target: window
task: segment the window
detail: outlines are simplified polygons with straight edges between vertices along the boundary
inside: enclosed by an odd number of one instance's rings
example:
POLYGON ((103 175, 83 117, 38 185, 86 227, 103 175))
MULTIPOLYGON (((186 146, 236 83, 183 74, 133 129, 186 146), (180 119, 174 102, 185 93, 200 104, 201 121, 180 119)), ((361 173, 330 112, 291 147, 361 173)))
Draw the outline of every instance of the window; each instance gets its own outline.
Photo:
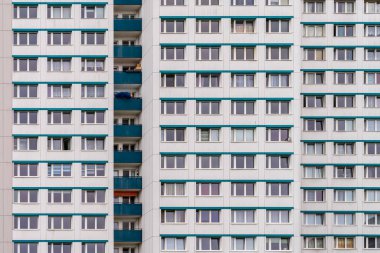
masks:
POLYGON ((290 195, 289 190, 289 183, 266 183, 266 196, 288 196, 290 195))
POLYGON ((335 248, 338 249, 352 249, 354 248, 355 238, 351 237, 335 237, 334 240, 335 244, 335 248))
POLYGON ((104 45, 105 43, 105 33, 103 32, 82 32, 81 35, 81 44, 84 45, 104 45))
POLYGON ((13 35, 14 41, 13 39, 13 44, 16 45, 28 46, 33 45, 37 45, 37 32, 14 32, 13 35))
POLYGON ((320 61, 325 60, 324 55, 325 55, 324 53, 325 49, 320 49, 310 48, 306 48, 308 49, 304 49, 304 59, 307 61, 320 61))
POLYGON ((304 216, 304 225, 306 225, 319 226, 324 225, 325 215, 326 214, 318 213, 305 213, 304 216))
POLYGON ((13 176, 16 177, 37 177, 38 175, 38 164, 14 164, 13 176))
POLYGON ((48 124, 71 124, 71 111, 48 111, 48 124))
POLYGON ((289 223, 289 214, 290 214, 288 210, 266 210, 266 223, 273 224, 284 224, 289 223))
POLYGON ((14 5, 13 10, 13 18, 16 19, 36 19, 37 17, 37 5, 14 5))
POLYGON ((185 20, 175 20, 169 19, 171 20, 161 20, 161 33, 184 33, 185 31, 185 20))
POLYGON ((304 75, 304 84, 311 85, 317 85, 324 84, 324 73, 322 72, 305 72, 304 75))
POLYGON ((37 98, 38 85, 14 85, 14 97, 17 98, 37 98))
POLYGON ((105 86, 103 85, 82 85, 81 88, 81 97, 84 98, 104 98, 105 96, 105 86))
POLYGON ((231 0, 231 6, 253 6, 254 4, 254 0, 231 0))
POLYGON ((255 223, 255 210, 231 210, 231 223, 237 224, 240 223, 244 224, 255 223))
POLYGON ((304 248, 307 249, 324 249, 325 247, 325 241, 324 237, 305 237, 304 240, 304 248))
POLYGON ((232 132, 231 138, 231 142, 253 142, 254 140, 254 129, 246 128, 231 128, 231 134, 232 132))
POLYGON ((255 238, 251 237, 231 237, 231 250, 234 251, 251 251, 255 250, 255 238))
POLYGON ((13 245, 14 252, 12 253, 38 253, 38 243, 13 243, 14 247, 13 245))
POLYGON ((48 98, 71 98, 71 85, 48 85, 48 98))
POLYGON ((177 128, 179 129, 161 129, 161 141, 164 142, 184 142, 185 140, 185 129, 177 128))
POLYGON ((305 148, 305 154, 308 155, 322 155, 326 152, 324 152, 325 147, 325 143, 313 143, 309 142, 311 143, 306 143, 304 144, 305 148))
POLYGON ((105 249, 106 248, 105 243, 82 243, 82 253, 104 253, 106 252, 105 249))
POLYGON ((221 249, 220 244, 220 238, 206 237, 196 237, 196 250, 209 251, 219 250, 221 249))
POLYGON ((81 176, 84 177, 104 177, 105 175, 105 164, 82 164, 81 169, 81 176))
POLYGON ((103 6, 96 6, 82 5, 81 10, 81 18, 84 19, 101 19, 105 18, 105 7, 103 6))
POLYGON ((48 203, 60 204, 65 203, 72 203, 72 191, 70 190, 49 190, 48 193, 48 203))
POLYGON ((104 124, 105 122, 105 111, 82 111, 81 114, 81 123, 84 124, 104 124))
POLYGON ((196 77, 196 87, 220 87, 220 83, 221 75, 219 74, 197 74, 196 77))
POLYGON ((255 76, 254 74, 231 74, 231 87, 238 88, 243 88, 253 87, 255 86, 254 82, 255 76))
POLYGON ((366 190, 364 191, 365 193, 365 201, 370 202, 380 202, 380 191, 378 190, 366 190))
MULTIPOLYGON (((380 50, 376 49, 365 49, 365 60, 370 61, 380 61, 380 50)), ((380 31, 380 28, 379 29, 380 31)))
POLYGON ((220 59, 220 47, 196 47, 196 60, 201 61, 216 61, 220 59))
POLYGON ((38 111, 14 111, 14 124, 37 124, 37 119, 38 111))
POLYGON ((47 44, 50 45, 71 45, 71 32, 48 32, 48 37, 47 44))
POLYGON ((185 196, 185 183, 161 183, 161 196, 185 196))
POLYGON ((67 19, 71 18, 71 6, 59 6, 53 5, 55 6, 48 6, 47 13, 48 13, 47 16, 49 19, 67 19))
POLYGON ((254 108, 255 101, 231 101, 231 114, 234 115, 252 115, 255 113, 254 108))
POLYGON ((196 183, 196 196, 220 196, 220 184, 218 183, 196 183))
POLYGON ((366 1, 364 2, 365 6, 365 13, 380 13, 380 2, 374 1, 366 1))
POLYGON ((183 101, 161 101, 161 114, 173 115, 176 114, 185 114, 185 102, 183 101))
POLYGON ((335 225, 344 226, 348 226, 353 225, 355 224, 354 219, 355 221, 355 217, 354 214, 334 214, 335 225))
POLYGON ((304 37, 323 37, 324 35, 324 25, 304 25, 304 37))
POLYGON ((271 6, 285 6, 289 5, 289 0, 267 0, 266 3, 266 5, 271 6))
POLYGON ((256 158, 252 155, 231 155, 231 169, 254 169, 254 158, 256 158))
POLYGON ((372 226, 376 226, 380 225, 380 213, 367 213, 369 214, 365 214, 365 225, 372 226))
POLYGON ((196 222, 199 223, 220 223, 220 210, 196 210, 196 222))
POLYGON ((354 84, 355 74, 354 72, 335 72, 335 84, 340 84, 347 85, 354 84))
POLYGON ((161 210, 161 223, 185 223, 185 210, 161 210))
POLYGON ((290 20, 274 19, 267 19, 266 22, 266 32, 269 33, 289 33, 290 20))
POLYGON ((250 61, 254 60, 254 52, 255 48, 253 47, 231 47, 231 60, 244 61, 250 61))
POLYGON ((364 237, 364 248, 367 249, 380 249, 380 237, 364 237))
POLYGON ((14 203, 37 203, 38 201, 38 190, 14 190, 14 203))
POLYGON ((67 230, 72 229, 72 225, 71 227, 72 221, 72 217, 70 216, 48 216, 48 229, 55 230, 67 230))
POLYGON ((354 167, 350 166, 337 166, 335 167, 334 168, 334 177, 337 178, 354 178, 354 167))
POLYGON ((255 21, 253 20, 232 19, 231 19, 231 32, 234 33, 254 33, 255 21))
POLYGON ((338 155, 351 155, 355 154, 355 143, 334 143, 335 150, 335 154, 338 155))
POLYGON ((266 250, 271 251, 286 251, 290 250, 290 238, 281 238, 271 237, 267 237, 266 240, 266 250))
POLYGON ((71 138, 63 137, 65 138, 53 138, 49 137, 48 140, 48 150, 51 151, 67 151, 71 150, 71 138))
POLYGON ((95 59, 85 58, 87 59, 82 58, 81 63, 81 71, 90 72, 104 71, 105 69, 105 59, 95 59))
POLYGON ((215 5, 219 5, 219 0, 197 0, 196 3, 196 5, 201 6, 215 5))
POLYGON ((164 6, 183 6, 184 4, 184 0, 161 0, 161 5, 164 6))
POLYGON ((105 203, 105 199, 106 191, 104 190, 82 190, 82 203, 105 203))
POLYGON ((72 175, 72 173, 71 164, 48 164, 48 177, 71 177, 72 175))
POLYGON ((14 229, 19 230, 29 230, 38 229, 38 216, 14 216, 14 229))
POLYGON ((380 143, 365 143, 365 154, 370 155, 376 155, 380 154, 380 143))
POLYGON ((161 60, 185 60, 185 47, 161 47, 161 60))
POLYGON ((337 202, 353 202, 354 200, 355 195, 355 191, 353 190, 334 190, 334 201, 337 202))
POLYGON ((13 63, 14 63, 13 68, 14 71, 17 72, 36 72, 37 70, 37 58, 17 58, 19 59, 14 58, 13 63))
POLYGON ((72 253, 71 247, 72 249, 72 243, 60 243, 56 242, 58 243, 48 243, 48 253, 72 253))
POLYGON ((324 131, 324 119, 308 119, 304 120, 304 130, 307 131, 324 131))
MULTIPOLYGON (((201 20, 197 19, 196 22, 196 32, 199 33, 219 33, 220 31, 220 30, 219 26, 220 20, 210 19, 212 20, 201 20)), ((202 1, 206 1, 208 0, 204 0, 202 1)))
POLYGON ((365 107, 368 108, 379 108, 380 106, 380 96, 365 96, 365 107))
POLYGON ((353 37, 354 35, 354 25, 335 25, 334 28, 334 36, 337 37, 353 37))
POLYGON ((289 156, 275 155, 267 155, 266 158, 266 168, 269 169, 288 169, 289 167, 290 162, 290 158, 289 156))
POLYGON ((290 60, 290 47, 271 47, 267 46, 266 55, 266 59, 269 60, 290 60))
POLYGON ((372 132, 376 132, 380 131, 380 120, 373 119, 375 120, 369 119, 365 119, 365 131, 372 132))
POLYGON ((196 168, 199 169, 211 169, 220 168, 220 156, 216 155, 209 156, 205 155, 197 155, 196 158, 196 168))
POLYGON ((89 138, 85 137, 87 138, 82 138, 81 142, 81 146, 82 150, 87 151, 98 151, 105 150, 105 138, 89 138))
POLYGON ((324 167, 310 166, 304 166, 304 178, 313 179, 320 179, 324 178, 324 167))
POLYGON ((161 74, 161 87, 185 87, 185 74, 161 74))
POLYGON ((290 82, 289 84, 290 76, 289 74, 267 74, 266 77, 267 83, 267 87, 279 88, 280 87, 290 87, 290 82))
POLYGON ((174 156, 165 155, 161 156, 161 168, 164 169, 185 169, 185 156, 178 155, 174 156))
POLYGON ((353 108, 354 106, 354 102, 355 96, 334 96, 334 107, 339 108, 353 108))
POLYGON ((25 138, 23 137, 15 137, 14 140, 14 150, 19 151, 36 151, 37 149, 37 142, 38 138, 34 137, 25 138))
POLYGON ((380 26, 376 25, 365 25, 365 36, 370 37, 376 37, 380 36, 380 26))
POLYGON ((290 140, 290 136, 289 138, 290 132, 290 130, 285 128, 267 128, 266 131, 266 141, 273 142, 289 142, 290 140))
POLYGON ((312 13, 316 14, 319 13, 323 13, 324 11, 324 1, 304 1, 304 13, 312 13))
POLYGON ((355 130, 355 119, 335 119, 335 131, 346 132, 356 131, 355 130))
POLYGON ((376 179, 380 178, 380 167, 378 166, 365 166, 365 176, 363 177, 367 178, 376 179))
MULTIPOLYGON (((170 251, 184 251, 185 249, 185 242, 186 238, 178 238, 164 237, 162 238, 161 239, 161 250, 170 251)), ((165 0, 167 1, 169 0, 165 0)))
POLYGON ((199 142, 219 142, 220 140, 220 129, 215 129, 201 128, 197 128, 196 131, 196 137, 197 135, 196 141, 199 142))
POLYGON ((365 72, 365 84, 375 85, 380 84, 380 72, 365 72))
POLYGON ((201 115, 211 115, 220 114, 220 101, 196 101, 196 114, 201 115))
POLYGON ((340 13, 338 14, 346 13, 344 14, 350 13, 354 13, 355 11, 355 1, 335 1, 335 13, 340 13))
POLYGON ((266 101, 266 113, 269 114, 275 115, 284 114, 289 114, 290 104, 288 101, 266 101))
POLYGON ((304 201, 307 202, 324 202, 325 200, 325 191, 323 190, 304 190, 304 201))
POLYGON ((342 61, 352 61, 354 60, 355 50, 356 49, 352 49, 338 48, 339 49, 334 49, 335 60, 342 61))
POLYGON ((304 107, 307 108, 323 108, 324 106, 324 96, 304 96, 304 107))
POLYGON ((254 196, 254 192, 255 184, 253 183, 231 183, 231 196, 254 196))
POLYGON ((92 230, 96 230, 105 229, 106 217, 104 216, 82 216, 82 229, 92 230))

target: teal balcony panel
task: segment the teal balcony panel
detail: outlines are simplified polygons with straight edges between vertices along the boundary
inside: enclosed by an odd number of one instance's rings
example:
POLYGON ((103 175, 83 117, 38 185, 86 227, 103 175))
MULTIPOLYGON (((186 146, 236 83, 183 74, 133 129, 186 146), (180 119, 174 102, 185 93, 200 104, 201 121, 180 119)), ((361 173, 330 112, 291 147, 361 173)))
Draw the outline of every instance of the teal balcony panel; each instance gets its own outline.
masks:
POLYGON ((117 84, 142 84, 142 73, 137 71, 126 71, 128 72, 120 71, 114 71, 114 83, 117 84))
POLYGON ((142 204, 140 203, 127 204, 125 203, 114 203, 114 215, 117 216, 141 216, 142 214, 142 204))
POLYGON ((141 138, 142 136, 142 126, 140 125, 114 125, 114 136, 117 137, 124 137, 137 138, 141 138))
POLYGON ((141 243, 142 241, 142 230, 114 230, 114 241, 117 242, 136 243, 141 243))
POLYGON ((140 18, 127 19, 119 18, 121 19, 116 18, 114 21, 114 31, 123 31, 138 32, 142 31, 142 19, 140 18))
POLYGON ((122 45, 114 45, 114 58, 142 58, 142 47, 138 45, 134 46, 122 45))
POLYGON ((142 5, 142 0, 114 0, 114 5, 142 5))
POLYGON ((121 190, 119 189, 128 190, 141 190, 142 188, 142 178, 140 177, 114 177, 114 189, 121 190))
POLYGON ((140 151, 114 151, 114 163, 130 163, 137 164, 142 162, 142 152, 140 151))
POLYGON ((142 109, 142 99, 138 98, 132 98, 128 99, 120 98, 115 98, 114 101, 114 110, 133 111, 141 111, 142 109))

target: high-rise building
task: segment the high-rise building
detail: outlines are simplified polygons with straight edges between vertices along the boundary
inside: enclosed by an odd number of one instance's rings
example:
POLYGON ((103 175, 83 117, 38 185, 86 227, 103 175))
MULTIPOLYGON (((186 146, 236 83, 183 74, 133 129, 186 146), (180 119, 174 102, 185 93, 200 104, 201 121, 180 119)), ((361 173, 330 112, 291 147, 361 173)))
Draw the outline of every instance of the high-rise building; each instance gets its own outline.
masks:
POLYGON ((66 0, 1 0, 1 11, 0 140, 0 253, 56 253, 261 252, 325 252, 380 252, 380 2, 375 0, 66 0))

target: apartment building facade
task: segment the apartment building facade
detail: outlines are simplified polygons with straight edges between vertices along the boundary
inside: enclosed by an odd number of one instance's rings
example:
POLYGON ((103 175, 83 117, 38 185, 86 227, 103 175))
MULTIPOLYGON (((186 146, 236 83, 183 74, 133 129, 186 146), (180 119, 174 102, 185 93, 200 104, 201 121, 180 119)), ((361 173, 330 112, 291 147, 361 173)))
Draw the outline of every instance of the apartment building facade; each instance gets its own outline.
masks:
POLYGON ((47 1, 3 0, 1 4, 3 17, 2 30, 3 44, 0 61, 2 67, 1 114, 5 120, 0 128, 2 174, 1 201, 1 251, 19 253, 110 253, 183 252, 372 252, 380 249, 380 118, 379 114, 380 102, 380 2, 369 0, 261 0, 101 0, 47 1))

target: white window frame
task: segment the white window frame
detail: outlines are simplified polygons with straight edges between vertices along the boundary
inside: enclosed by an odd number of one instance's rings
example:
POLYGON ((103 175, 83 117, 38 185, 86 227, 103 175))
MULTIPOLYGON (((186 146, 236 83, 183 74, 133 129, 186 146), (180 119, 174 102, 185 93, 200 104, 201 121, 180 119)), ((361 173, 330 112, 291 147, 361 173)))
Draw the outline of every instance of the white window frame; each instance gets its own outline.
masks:
POLYGON ((304 48, 304 60, 307 61, 324 61, 325 59, 325 49, 323 48, 304 48))
POLYGON ((197 19, 196 22, 196 33, 199 34, 217 34, 221 33, 221 20, 219 19, 197 19), (217 31, 213 30, 214 26, 212 26, 216 23, 218 24, 217 29, 217 31), (203 26, 204 23, 208 23, 208 28, 207 26, 206 30, 203 30, 204 27, 203 26))
POLYGON ((237 101, 231 100, 231 115, 237 115, 241 116, 242 115, 254 115, 255 113, 256 106, 256 101, 252 100, 253 101, 241 101, 235 100, 237 101), (243 106, 243 111, 241 112, 238 111, 239 105, 242 106, 243 106))
POLYGON ((71 230, 72 228, 72 216, 53 216, 49 215, 48 218, 48 230, 71 230), (69 221, 69 223, 67 223, 71 226, 65 228, 65 221, 64 221, 65 219, 69 221), (56 219, 61 221, 57 222, 55 221, 56 219), (57 226, 59 227, 56 227, 57 226))
POLYGON ((286 88, 290 87, 290 74, 268 74, 267 73, 266 78, 267 87, 274 88, 286 88))
POLYGON ((186 113, 186 101, 161 101, 161 114, 164 115, 185 115, 186 113), (168 112, 168 110, 169 106, 173 106, 173 113, 168 112), (182 110, 183 107, 183 112, 182 110))
POLYGON ((64 125, 69 124, 70 126, 72 119, 72 112, 70 111, 48 111, 48 120, 47 120, 49 125, 64 125), (56 116, 57 114, 59 117, 59 122, 55 121, 57 119, 56 116), (66 119, 70 119, 69 120, 69 122, 65 122, 66 119), (65 115, 69 117, 67 118, 65 116, 65 115))
POLYGON ((313 203, 324 202, 326 201, 326 194, 325 190, 304 190, 304 202, 309 202, 313 203), (322 200, 318 200, 317 198, 318 194, 319 193, 317 192, 322 193, 322 200), (312 193, 313 196, 309 195, 309 193, 312 193), (309 197, 312 197, 310 200, 309 197))
POLYGON ((221 101, 196 101, 196 115, 220 115, 221 113, 221 101), (202 108, 206 109, 207 110, 203 112, 202 108), (201 106, 205 103, 205 107, 201 106), (208 108, 208 109, 206 108, 207 106, 208 108), (217 108, 217 112, 216 110, 217 108))
POLYGON ((38 64, 39 60, 36 58, 14 58, 13 61, 13 70, 16 72, 37 72, 39 71, 38 64), (21 61, 26 61, 26 65, 27 69, 25 70, 21 70, 21 61), (32 64, 33 63, 34 63, 35 61, 35 69, 32 64))
POLYGON ((161 169, 186 169, 186 156, 184 155, 162 155, 161 158, 161 169), (171 159, 173 164, 173 167, 168 167, 168 160, 171 159), (182 163, 181 161, 182 159, 182 163), (182 165, 183 163, 183 167, 182 165))
POLYGON ((38 32, 14 32, 13 35, 13 45, 16 46, 34 46, 38 45, 38 32), (21 35, 27 36, 26 37, 26 43, 21 43, 21 35), (35 38, 35 42, 34 40, 35 38))
POLYGON ((232 209, 231 212, 231 224, 255 224, 256 222, 256 211, 254 210, 244 210, 232 209), (243 218, 243 221, 240 221, 240 218, 237 217, 243 216, 241 218, 243 218))
POLYGON ((161 60, 164 61, 182 61, 186 60, 186 47, 161 47, 161 60), (173 50, 173 58, 169 57, 169 50, 173 50), (182 55, 181 53, 180 51, 182 51, 182 55))
POLYGON ((197 128, 196 131, 196 142, 220 142, 222 133, 221 128, 197 128))
POLYGON ((266 210, 266 224, 289 224, 290 222, 290 211, 288 210, 266 210))
POLYGON ((324 37, 325 29, 325 25, 304 25, 303 28, 303 36, 306 37, 324 37))
POLYGON ((82 58, 81 61, 81 71, 84 72, 104 72, 106 69, 106 59, 104 58, 82 58), (92 64, 93 62, 93 66, 91 66, 92 64))
POLYGON ((39 217, 37 216, 14 216, 13 221, 13 229, 16 230, 38 230, 39 228, 39 217), (34 225, 37 227, 32 227, 34 225), (26 228, 25 226, 26 224, 26 228), (22 225, 24 226, 21 226, 22 225))
POLYGON ((255 169, 255 156, 253 155, 231 155, 231 169, 236 169, 240 170, 241 169, 255 169), (238 168, 238 159, 242 161, 243 165, 241 168, 240 164, 238 168))
POLYGON ((291 165, 290 166, 291 159, 290 161, 290 156, 280 155, 266 155, 266 169, 289 169, 291 165), (279 160, 277 161, 274 164, 274 160, 279 160))
POLYGON ((365 166, 364 169, 365 169, 364 178, 369 179, 380 179, 380 166, 365 166), (371 171, 373 172, 370 172, 371 171))
POLYGON ((105 150, 106 140, 104 137, 94 137, 96 138, 90 137, 82 137, 81 142, 81 150, 84 151, 103 151, 105 150), (93 140, 94 141, 94 145, 93 148, 90 149, 91 145, 89 148, 88 142, 89 140, 93 140))
POLYGON ((355 237, 334 237, 334 249, 354 249, 356 246, 355 237), (339 239, 344 239, 344 246, 343 248, 339 247, 339 239), (351 248, 348 247, 348 244, 349 240, 352 240, 353 247, 351 248))
POLYGON ((288 19, 267 19, 266 22, 266 33, 272 33, 276 34, 281 33, 289 33, 290 31, 290 20, 288 19), (275 22, 278 22, 278 31, 273 31, 273 27, 276 27, 272 24, 275 22))
POLYGON ((186 33, 186 23, 185 19, 174 20, 168 19, 169 20, 162 19, 161 22, 161 33, 174 34, 181 34, 186 33), (168 29, 168 24, 172 23, 173 21, 173 26, 174 30, 171 32, 172 31, 167 31, 168 29), (181 29, 177 29, 180 27, 179 25, 182 25, 183 27, 183 32, 181 29), (178 26, 177 24, 178 22, 179 24, 178 26), (177 31, 178 30, 180 31, 177 31))
POLYGON ((162 128, 161 131, 161 142, 186 142, 186 128, 162 128), (170 132, 168 131, 174 131, 173 134, 173 140, 170 140, 168 137, 170 132), (181 137, 182 135, 183 139, 181 139, 181 137))
POLYGON ((161 210, 161 224, 182 224, 186 223, 186 210, 168 210, 164 209, 166 210, 161 210), (170 213, 172 215, 173 221, 168 221, 168 216, 166 216, 170 213), (183 217, 183 221, 182 219, 183 217))
POLYGON ((325 222, 325 214, 323 213, 304 213, 303 216, 303 225, 308 226, 324 226, 325 222))
POLYGON ((106 165, 104 164, 82 164, 81 167, 81 177, 105 177, 106 175, 106 165), (90 171, 92 172, 89 172, 90 171))
POLYGON ((13 18, 15 19, 37 19, 38 17, 38 6, 36 5, 27 5, 29 6, 21 5, 15 5, 13 8, 13 18), (21 11, 19 10, 22 8, 26 8, 27 10, 27 17, 25 18, 24 17, 20 17, 21 15, 20 16, 21 11), (35 13, 37 15, 32 17, 31 13, 31 9, 35 9, 36 10, 35 13))
POLYGON ((253 128, 231 128, 231 142, 237 142, 241 143, 242 142, 247 143, 251 143, 255 141, 255 136, 254 138, 255 133, 255 129, 253 128))
POLYGON ((38 123, 38 111, 16 111, 15 109, 14 113, 14 117, 13 124, 18 125, 37 125, 38 123), (21 116, 26 116, 26 122, 21 122, 21 116))
POLYGON ((161 183, 161 196, 186 196, 186 184, 184 183, 161 183), (168 192, 168 188, 166 188, 170 185, 174 185, 172 186, 174 190, 174 194, 169 194, 168 192), (180 193, 182 192, 183 194, 180 193))
POLYGON ((255 87, 255 74, 233 74, 232 72, 231 77, 231 87, 236 88, 250 88, 255 87))
POLYGON ((197 155, 196 158, 196 169, 220 169, 221 167, 221 156, 219 155, 197 155), (204 165, 208 165, 209 166, 204 166, 204 165))
MULTIPOLYGON (((106 10, 105 6, 94 5, 92 6, 86 5, 82 5, 81 8, 81 18, 84 19, 102 19, 106 18, 106 10), (88 17, 88 14, 90 10, 90 8, 94 8, 94 17, 88 17), (100 11, 101 10, 103 11, 100 11)), ((91 11, 92 13, 92 10, 91 11)))
POLYGON ((231 49, 231 61, 254 61, 255 59, 255 47, 246 47, 236 46, 232 46, 231 49), (243 58, 238 57, 238 50, 243 50, 243 58))
POLYGON ((73 191, 71 190, 48 190, 48 199, 47 203, 50 204, 69 204, 73 203, 73 191), (58 199, 57 200, 54 198, 58 197, 58 199))
POLYGON ((161 87, 170 88, 182 88, 186 87, 186 74, 162 74, 161 77, 161 87), (173 87, 170 83, 170 85, 168 85, 168 80, 173 80, 173 87), (167 79, 170 75, 171 79, 167 79))
POLYGON ((222 57, 221 52, 221 47, 196 47, 196 61, 220 61, 221 57, 222 57), (207 53, 207 57, 204 58, 203 52, 205 52, 207 53), (217 56, 216 54, 217 52, 217 56))
POLYGON ((54 5, 48 5, 47 8, 47 18, 50 19, 71 19, 72 17, 72 5, 64 5, 60 6, 54 5), (58 10, 58 12, 56 12, 54 11, 58 10), (54 15, 58 14, 58 16, 56 16, 54 15), (67 16, 65 15, 70 14, 67 16))
POLYGON ((249 20, 235 19, 231 19, 231 33, 236 34, 251 34, 255 33, 255 20, 249 20))
POLYGON ((66 45, 71 45, 72 41, 72 32, 48 32, 48 36, 47 43, 49 45, 63 45, 68 46, 66 45), (60 42, 58 44, 54 43, 54 36, 55 36, 58 35, 60 36, 60 42), (69 43, 65 43, 64 36, 64 35, 68 35, 70 36, 69 43))
POLYGON ((71 98, 71 94, 72 86, 70 85, 48 85, 48 98, 55 98, 53 99, 62 98, 71 98))
POLYGON ((13 168, 13 177, 39 177, 39 164, 23 164, 25 163, 20 164, 14 163, 13 168))
POLYGON ((196 76, 196 87, 208 88, 221 87, 221 74, 219 74, 197 73, 196 76))
POLYGON ((57 164, 49 163, 48 166, 48 173, 47 173, 49 178, 52 177, 72 177, 72 164, 57 164))
POLYGON ((14 85, 14 98, 31 99, 38 98, 38 85, 14 85), (34 89, 36 90, 32 90, 32 88, 34 89))
POLYGON ((305 85, 323 85, 325 82, 325 73, 323 72, 304 72, 304 75, 303 80, 305 85))
POLYGON ((334 190, 334 202, 355 202, 356 197, 355 190, 334 190), (340 193, 342 193, 344 194, 340 196, 340 193), (340 201, 339 198, 342 197, 342 198, 340 201))
POLYGON ((13 195, 13 203, 24 204, 40 203, 39 202, 39 191, 37 190, 14 190, 13 195), (22 192, 27 193, 27 201, 21 201, 21 196, 22 192), (36 200, 35 198, 36 201, 32 201, 31 197, 32 198, 33 196, 31 195, 35 193, 36 194, 35 196, 36 200))
POLYGON ((186 238, 181 238, 183 237, 178 238, 172 237, 161 237, 161 250, 164 251, 185 251, 186 247, 186 238), (170 247, 168 246, 169 242, 167 241, 171 240, 170 247), (173 243, 174 241, 174 245, 173 243), (174 247, 171 247, 172 246, 174 247))
POLYGON ((290 61, 291 59, 291 47, 282 46, 284 47, 276 46, 278 47, 271 46, 267 46, 266 49, 266 60, 269 61, 290 61), (272 50, 278 50, 278 58, 276 57, 277 58, 272 57, 272 50), (287 51, 287 57, 288 57, 287 59, 285 54, 284 57, 284 59, 282 54, 284 49, 285 50, 284 53, 286 53, 286 49, 287 51))
POLYGON ((266 251, 289 251, 290 249, 291 243, 290 238, 272 237, 267 237, 266 240, 266 251), (286 246, 284 247, 283 248, 284 242, 284 241, 286 242, 286 246), (275 246, 276 245, 278 246, 275 246))
POLYGON ((266 183, 266 196, 269 197, 287 197, 291 196, 291 187, 290 183, 266 183), (272 192, 272 186, 278 186, 278 195, 274 195, 272 192), (283 190, 282 186, 286 185, 284 186, 288 186, 287 187, 288 194, 286 196, 286 190, 283 194, 283 190))
POLYGON ((349 213, 335 213, 334 216, 334 225, 339 226, 351 226, 355 225, 355 214, 349 213), (343 217, 344 222, 342 223, 340 223, 340 218, 341 218, 343 217))

